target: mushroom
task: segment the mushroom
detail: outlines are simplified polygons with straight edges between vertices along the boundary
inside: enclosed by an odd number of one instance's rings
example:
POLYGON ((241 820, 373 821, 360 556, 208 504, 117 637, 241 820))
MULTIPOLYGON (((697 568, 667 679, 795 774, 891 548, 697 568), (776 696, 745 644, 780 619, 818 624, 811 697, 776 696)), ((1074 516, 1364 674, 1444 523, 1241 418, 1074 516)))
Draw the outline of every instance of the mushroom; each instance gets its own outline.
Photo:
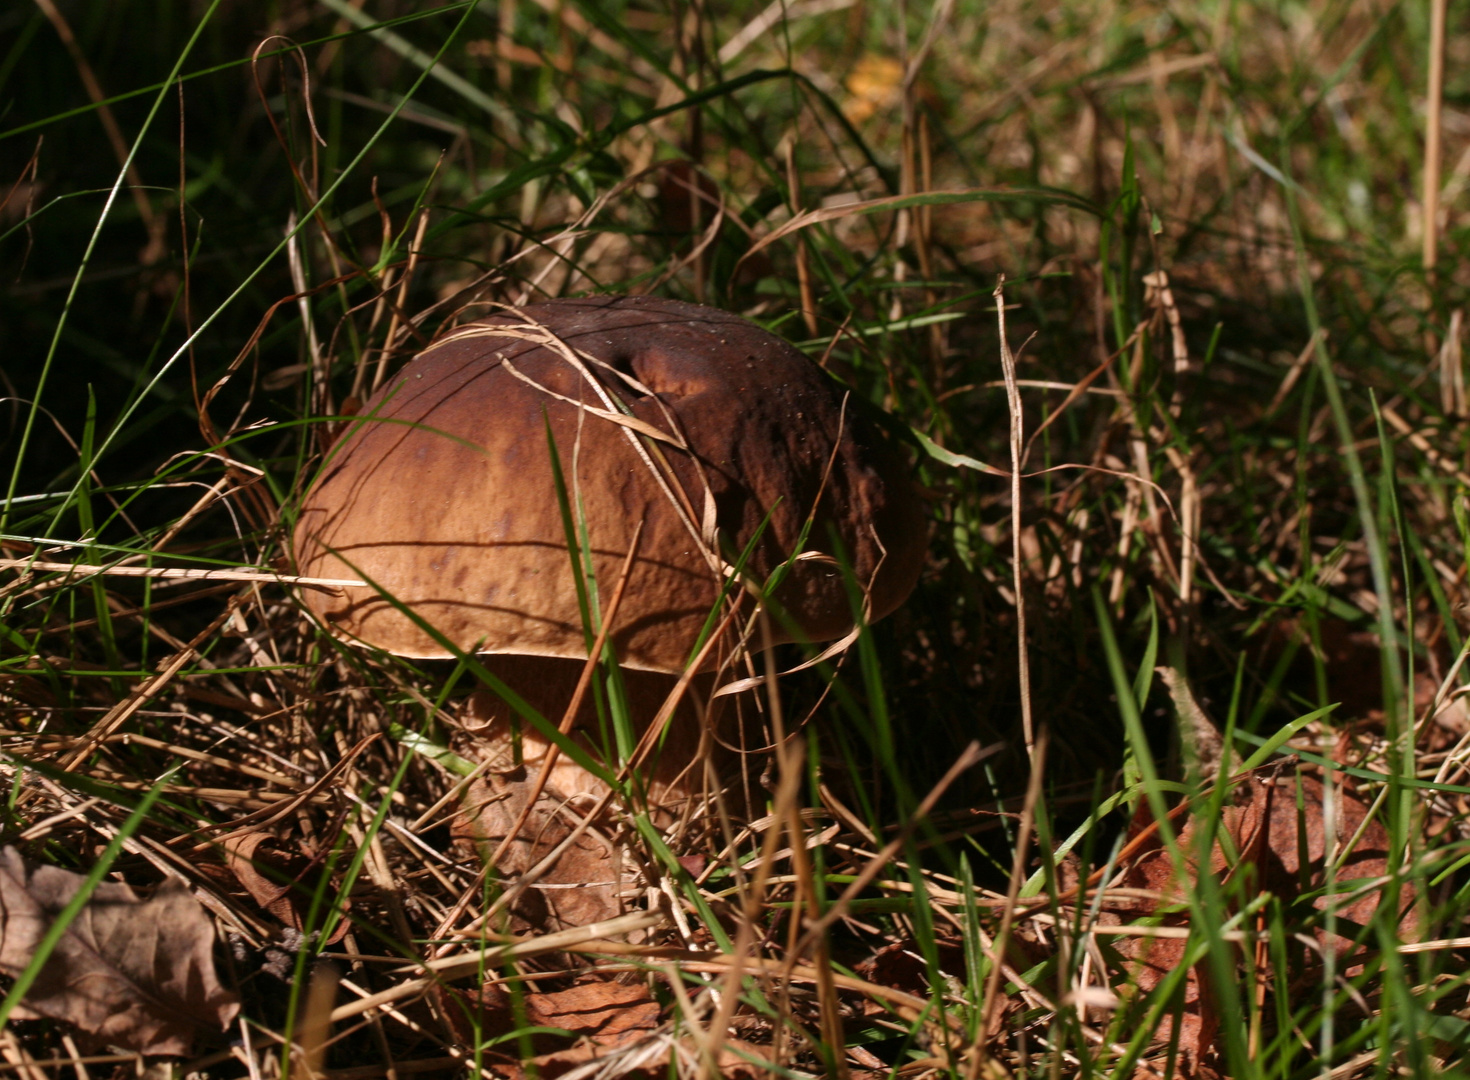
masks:
MULTIPOLYGON (((855 625, 852 602, 839 557, 862 588, 869 621, 887 615, 905 599, 918 577, 926 545, 924 517, 903 455, 889 435, 830 377, 794 347, 744 319, 709 307, 658 298, 602 296, 535 303, 459 327, 418 355, 364 404, 304 499, 293 541, 302 575, 366 580, 369 585, 307 592, 304 602, 334 633, 401 656, 439 659, 470 652, 554 723, 567 711, 587 661, 589 638, 573 568, 580 542, 569 547, 557 470, 578 530, 585 530, 591 593, 604 613, 622 591, 607 635, 639 722, 647 726, 684 671, 703 672, 697 696, 707 705, 712 671, 727 670, 749 627, 753 595, 779 571, 768 605, 779 615, 753 646, 840 638, 855 625)), ((565 829, 546 831, 561 805, 597 797, 606 786, 569 762, 557 764, 541 796, 529 780, 552 753, 546 740, 528 729, 519 743, 521 761, 494 773, 522 799, 487 800, 481 832, 501 828, 501 872, 519 873, 565 829), (539 797, 549 806, 529 833, 525 801, 539 797)), ((702 709, 687 693, 666 734, 662 757, 646 778, 651 796, 665 806, 687 796, 703 775, 685 776, 711 744, 702 709)), ((494 695, 479 694, 465 713, 468 726, 479 728, 483 755, 507 757, 514 716, 494 695)), ((584 921, 572 897, 551 903, 558 922, 584 921)), ((591 700, 584 700, 571 728, 592 727, 591 700)))

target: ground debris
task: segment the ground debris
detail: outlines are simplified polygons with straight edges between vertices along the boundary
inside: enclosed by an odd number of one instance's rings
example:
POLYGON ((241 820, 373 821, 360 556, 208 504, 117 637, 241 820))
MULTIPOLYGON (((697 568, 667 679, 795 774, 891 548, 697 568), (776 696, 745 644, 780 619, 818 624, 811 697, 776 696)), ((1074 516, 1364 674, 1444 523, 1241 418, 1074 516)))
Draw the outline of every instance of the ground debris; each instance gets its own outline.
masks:
MULTIPOLYGON (((307 932, 324 860, 319 856, 314 859, 263 831, 251 830, 225 840, 223 844, 229 869, 257 904, 291 930, 307 932)), ((336 944, 352 926, 348 920, 342 918, 326 944, 336 944)), ((344 911, 350 906, 345 898, 339 901, 344 911)), ((335 890, 328 889, 328 895, 335 896, 335 890)))
MULTIPOLYGON (((1338 858, 1335 935, 1317 930, 1317 948, 1300 956, 1299 981, 1315 979, 1323 951, 1334 950, 1342 962, 1351 963, 1353 942, 1381 904, 1387 876, 1388 833, 1376 820, 1368 820, 1369 806, 1350 789, 1340 786, 1334 793, 1336 842, 1329 845, 1322 780, 1293 768, 1269 766, 1239 777, 1234 803, 1224 806, 1209 860, 1210 869, 1224 890, 1231 908, 1267 892, 1285 903, 1324 887, 1324 859, 1330 846, 1338 858)), ((1127 916, 1157 915, 1163 927, 1184 927, 1190 922, 1183 876, 1156 832, 1117 884, 1123 888, 1156 893, 1157 900, 1104 901, 1101 923, 1119 924, 1127 916)), ((1213 1078, 1224 1066, 1216 1041, 1220 1018, 1204 961, 1186 975, 1181 1013, 1158 1029, 1158 1040, 1169 1040, 1178 1024, 1180 1076, 1213 1078)), ((1153 991, 1183 962, 1190 943, 1182 937, 1117 937, 1112 946, 1124 959, 1125 978, 1140 991, 1153 991)), ((1190 880, 1198 876, 1199 819, 1190 818, 1179 831, 1177 840, 1190 880)), ((1153 825, 1143 806, 1132 830, 1138 836, 1153 825)), ((1413 904, 1413 887, 1403 885, 1399 899, 1404 912, 1413 904)), ((1327 909, 1329 897, 1319 894, 1312 902, 1319 911, 1327 909)))
MULTIPOLYGON (((214 924, 183 884, 169 880, 144 899, 125 884, 100 883, 60 938, 13 1017, 17 1019, 49 1018, 74 1024, 86 1043, 117 1046, 144 1054, 188 1055, 199 1032, 223 1030, 240 1010, 237 998, 218 983, 213 965, 214 924)), ((50 866, 29 867, 13 847, 0 852, 0 970, 14 978, 26 969, 48 929, 81 887, 84 877, 50 866)))
MULTIPOLYGON (((531 1053, 523 1060, 486 1061, 489 1069, 511 1080, 533 1075, 550 1079, 599 1061, 615 1076, 661 1078, 669 1075, 670 1062, 677 1059, 697 1060, 700 1052, 687 1037, 678 1037, 661 1032, 663 1010, 643 983, 626 984, 592 974, 563 990, 514 994, 503 984, 487 983, 474 993, 441 990, 443 1011, 461 1041, 497 1044, 495 1049, 510 1054, 531 1053)), ((740 1078, 767 1075, 749 1062, 769 1056, 747 1044, 727 1039, 717 1056, 719 1075, 740 1078)))

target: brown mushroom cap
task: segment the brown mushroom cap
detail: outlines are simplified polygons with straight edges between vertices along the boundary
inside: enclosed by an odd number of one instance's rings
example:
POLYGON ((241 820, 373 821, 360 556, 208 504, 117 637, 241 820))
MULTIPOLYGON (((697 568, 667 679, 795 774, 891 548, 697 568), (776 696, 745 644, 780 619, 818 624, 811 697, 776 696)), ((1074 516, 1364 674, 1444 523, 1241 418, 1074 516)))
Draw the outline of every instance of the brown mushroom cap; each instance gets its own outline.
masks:
MULTIPOLYGON (((771 517, 745 568, 758 583, 790 557, 815 506, 806 552, 832 553, 834 531, 857 580, 867 586, 874 620, 897 608, 916 582, 926 544, 924 519, 901 452, 832 379, 791 345, 737 316, 712 308, 654 297, 600 297, 539 303, 461 327, 419 355, 365 404, 305 499, 293 542, 303 576, 371 579, 463 651, 585 659, 586 643, 548 443, 549 429, 571 496, 582 508, 602 602, 613 592, 638 521, 645 523, 611 639, 623 666, 666 672, 682 670, 720 593, 723 554, 732 559, 771 517)), ((337 631, 399 655, 430 658, 454 655, 371 587, 305 591, 307 605, 337 631)), ((809 554, 793 564, 775 598, 810 641, 841 637, 853 624, 851 602, 838 566, 809 554)), ((776 642, 793 638, 773 619, 776 642)))

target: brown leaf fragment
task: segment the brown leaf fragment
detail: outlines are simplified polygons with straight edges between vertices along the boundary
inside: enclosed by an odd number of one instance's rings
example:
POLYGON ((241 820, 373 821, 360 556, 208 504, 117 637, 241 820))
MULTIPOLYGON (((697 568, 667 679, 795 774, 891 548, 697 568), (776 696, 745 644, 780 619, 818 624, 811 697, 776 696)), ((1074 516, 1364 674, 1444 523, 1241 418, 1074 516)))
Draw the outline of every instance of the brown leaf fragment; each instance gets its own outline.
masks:
MULTIPOLYGON (((572 1048, 538 1056, 521 1064, 491 1065, 491 1069, 510 1080, 525 1080, 532 1075, 548 1080, 564 1076, 613 1076, 623 1080, 664 1080, 671 1075, 692 1075, 698 1068, 700 1057, 692 1039, 687 1035, 679 1039, 666 1035, 652 1035, 609 1048, 585 1041, 572 1048), (678 1062, 683 1068, 671 1068, 671 1062, 678 1062)), ((715 1061, 716 1074, 724 1080, 765 1080, 777 1073, 768 1065, 757 1065, 771 1058, 771 1051, 729 1038, 722 1044, 715 1061)))
MULTIPOLYGON (((622 1045, 658 1028, 662 1009, 643 984, 627 985, 594 977, 562 991, 530 992, 521 995, 520 1010, 525 1022, 518 1023, 510 994, 500 985, 487 984, 478 991, 480 1039, 508 1034, 520 1027, 549 1028, 569 1033, 571 1037, 539 1031, 531 1041, 538 1052, 544 1053, 567 1048, 573 1040, 607 1048, 622 1045)), ((458 1001, 449 1003, 448 1013, 465 1042, 476 1037, 468 1030, 467 1017, 476 1000, 457 992, 458 1001)))
MULTIPOLYGON (((1328 842, 1323 785, 1317 777, 1277 765, 1260 769, 1239 779, 1234 804, 1223 807, 1215 844, 1210 853, 1210 869, 1223 884, 1239 881, 1246 886, 1245 898, 1267 892, 1289 902, 1303 892, 1322 889, 1328 842)), ((1313 903, 1320 910, 1336 902, 1338 938, 1334 941, 1318 930, 1319 949, 1345 953, 1358 929, 1372 919, 1382 899, 1379 884, 1387 875, 1388 834, 1377 821, 1366 822, 1369 806, 1349 788, 1336 790, 1336 846, 1355 845, 1341 857, 1336 879, 1341 889, 1360 882, 1364 890, 1335 901, 1320 895, 1313 903)), ((1169 928, 1189 925, 1188 913, 1177 910, 1187 896, 1185 879, 1197 876, 1197 823, 1191 818, 1179 832, 1178 843, 1186 865, 1177 867, 1157 837, 1127 870, 1119 884, 1132 889, 1159 893, 1159 901, 1105 901, 1102 923, 1119 923, 1129 916, 1161 913, 1160 923, 1169 928)), ((1180 1076, 1205 1077, 1215 1075, 1215 1039, 1219 1021, 1207 975, 1199 966, 1186 977, 1179 1026, 1180 1076)), ((1184 961, 1188 942, 1180 938, 1116 938, 1111 946, 1122 956, 1128 981, 1145 993, 1158 985, 1184 961)), ((1400 889, 1404 930, 1412 925, 1413 886, 1405 884, 1400 889)), ((1133 826, 1136 832, 1152 824, 1145 810, 1133 826)), ((1173 1029, 1168 1023, 1157 1033, 1160 1040, 1170 1038, 1173 1029)))
MULTIPOLYGON (((579 835, 509 906, 518 920, 512 928, 548 932, 614 918, 626 911, 623 885, 619 880, 617 852, 592 829, 579 835)), ((456 838, 472 840, 487 859, 500 848, 507 833, 514 828, 534 790, 534 778, 527 769, 518 767, 503 772, 491 771, 469 784, 464 801, 450 828, 456 838)), ((501 879, 512 883, 542 862, 572 835, 577 814, 573 805, 556 789, 549 787, 538 796, 530 814, 493 869, 501 879)))
MULTIPOLYGON (((289 847, 266 832, 252 830, 227 839, 223 843, 231 872, 256 902, 284 925, 304 933, 322 869, 320 858, 313 859, 289 847)), ((327 944, 336 944, 352 925, 345 919, 341 919, 327 944)), ((324 918, 327 912, 321 909, 317 919, 324 918)), ((348 905, 344 898, 341 902, 344 912, 348 905)), ((328 896, 335 896, 329 885, 328 896)))
POLYGON ((526 1002, 527 1019, 534 1024, 567 1030, 578 1036, 585 1036, 598 1045, 615 1046, 634 1038, 641 1032, 654 1030, 659 1024, 661 1009, 644 985, 627 985, 606 981, 585 982, 563 991, 528 995, 526 1002))
MULTIPOLYGON (((213 963, 214 926, 211 919, 182 883, 169 880, 144 899, 124 884, 101 883, 63 934, 20 1006, 11 1015, 16 1019, 50 1018, 74 1024, 90 1044, 113 1045, 143 1054, 187 1055, 200 1031, 221 1031, 240 1011, 236 996, 219 985, 213 963)), ((14 978, 27 967, 41 938, 81 886, 84 877, 50 866, 29 867, 13 847, 0 851, 0 971, 14 978)))
MULTIPOLYGON (((879 948, 856 968, 857 975, 872 983, 923 998, 929 997, 935 990, 930 981, 930 971, 921 946, 912 937, 906 937, 879 948)), ((963 979, 965 975, 965 957, 963 943, 956 939, 939 936, 934 942, 939 974, 944 977, 963 979)), ((864 996, 858 1006, 864 1016, 882 1016, 889 1012, 889 1007, 879 1000, 864 996)), ((1007 959, 1013 962, 1020 958, 1018 944, 1013 938, 1007 959)), ((1022 968, 1029 967, 1030 963, 1021 963, 1022 968)))

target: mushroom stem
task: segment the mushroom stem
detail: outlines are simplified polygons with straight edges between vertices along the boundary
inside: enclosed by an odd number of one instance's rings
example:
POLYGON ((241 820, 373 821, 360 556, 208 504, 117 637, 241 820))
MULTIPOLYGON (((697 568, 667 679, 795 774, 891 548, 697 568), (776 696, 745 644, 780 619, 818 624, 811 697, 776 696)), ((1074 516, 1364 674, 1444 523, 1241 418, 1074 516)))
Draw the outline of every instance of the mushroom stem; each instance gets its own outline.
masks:
MULTIPOLYGON (((523 720, 491 690, 475 691, 458 714, 469 753, 488 764, 484 777, 469 785, 454 833, 477 844, 500 880, 516 880, 543 860, 608 793, 609 784, 557 750, 550 740, 523 720)), ((598 821, 539 880, 512 908, 518 916, 545 927, 579 925, 616 915, 630 899, 607 821, 598 821)), ((708 743, 701 737, 714 719, 710 703, 713 675, 700 675, 678 706, 650 761, 636 768, 639 799, 660 826, 672 824, 703 791, 708 743)), ((486 667, 547 718, 564 716, 573 703, 585 663, 575 660, 513 655, 481 657, 486 667)), ((641 738, 680 680, 672 674, 620 669, 635 741, 641 738)), ((602 728, 593 694, 586 694, 567 726, 571 737, 595 758, 617 768, 614 733, 602 728)))

